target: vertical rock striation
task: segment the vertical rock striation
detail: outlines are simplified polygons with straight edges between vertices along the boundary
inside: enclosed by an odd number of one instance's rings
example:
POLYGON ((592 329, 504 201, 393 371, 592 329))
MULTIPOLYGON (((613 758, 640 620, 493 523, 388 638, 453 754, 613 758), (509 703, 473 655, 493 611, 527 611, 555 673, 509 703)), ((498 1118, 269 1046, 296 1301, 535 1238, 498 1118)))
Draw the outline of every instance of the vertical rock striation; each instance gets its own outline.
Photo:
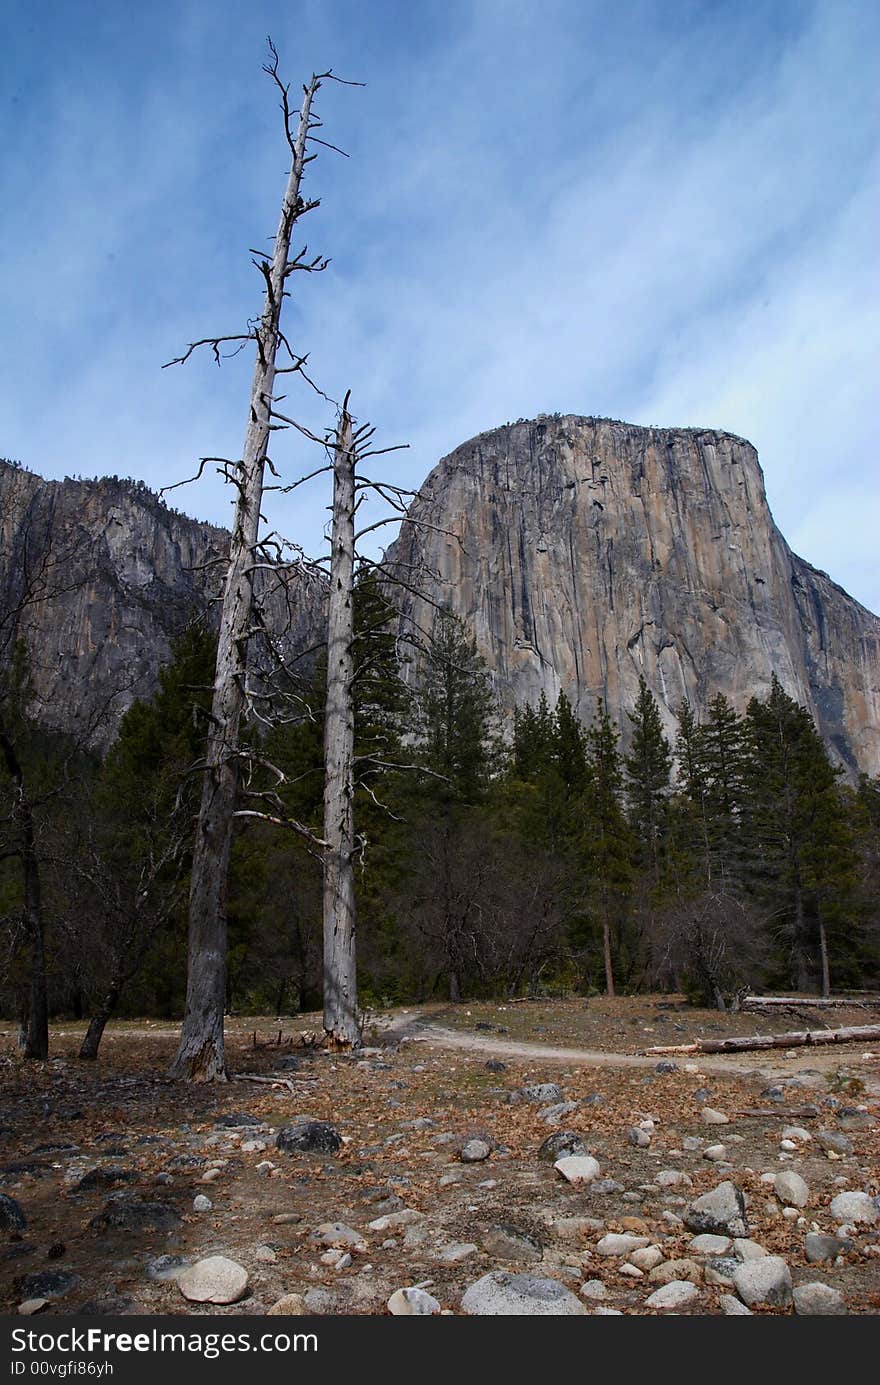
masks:
MULTIPOLYGON (((594 418, 555 414, 482 433, 444 458, 430 474, 409 512, 427 527, 405 526, 388 561, 422 566, 426 591, 469 621, 506 707, 565 691, 586 721, 602 695, 624 731, 642 673, 658 699, 668 732, 674 727, 674 709, 684 696, 699 706, 720 690, 741 710, 752 695, 766 694, 774 671, 789 693, 808 707, 833 754, 850 772, 880 773, 880 621, 828 578, 792 553, 771 517, 755 448, 731 434, 705 430, 645 428, 594 418)), ((431 603, 408 596, 403 618, 431 627, 431 603)))

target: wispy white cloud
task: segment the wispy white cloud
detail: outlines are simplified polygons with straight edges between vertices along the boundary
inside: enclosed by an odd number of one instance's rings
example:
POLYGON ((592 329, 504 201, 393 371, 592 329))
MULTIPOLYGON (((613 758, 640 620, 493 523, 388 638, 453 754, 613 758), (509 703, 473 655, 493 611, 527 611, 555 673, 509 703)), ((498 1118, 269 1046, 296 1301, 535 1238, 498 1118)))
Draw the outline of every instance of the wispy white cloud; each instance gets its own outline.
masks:
MULTIPOLYGON (((794 547, 877 610, 880 581, 871 561, 878 507, 873 452, 877 354, 875 113, 872 86, 880 18, 867 0, 723 7, 638 0, 614 18, 605 5, 558 0, 434 6, 258 3, 245 18, 235 4, 193 2, 149 15, 105 81, 101 65, 123 40, 102 30, 81 91, 69 97, 60 69, 22 113, 25 136, 9 165, 17 264, 0 277, 8 334, 0 396, 6 426, 0 448, 45 471, 118 471, 158 484, 185 473, 197 455, 238 450, 249 362, 159 372, 159 363, 205 330, 235 330, 255 309, 259 291, 245 251, 273 226, 284 169, 272 97, 256 78, 262 33, 271 28, 291 68, 326 65, 369 82, 365 92, 323 92, 328 137, 350 149, 350 161, 321 156, 313 182, 324 199, 310 238, 335 258, 327 274, 302 286, 288 318, 292 338, 310 348, 315 375, 332 394, 353 386, 357 405, 389 442, 410 441, 412 450, 390 464, 407 484, 417 484, 441 455, 475 432, 512 418, 559 409, 664 424, 726 427, 758 445, 776 518, 794 547)), ((325 503, 320 494, 279 508, 280 523, 313 548, 325 503)), ((196 512, 223 519, 229 497, 213 487, 175 497, 196 512)), ((313 399, 298 404, 313 423, 326 418, 313 399)))

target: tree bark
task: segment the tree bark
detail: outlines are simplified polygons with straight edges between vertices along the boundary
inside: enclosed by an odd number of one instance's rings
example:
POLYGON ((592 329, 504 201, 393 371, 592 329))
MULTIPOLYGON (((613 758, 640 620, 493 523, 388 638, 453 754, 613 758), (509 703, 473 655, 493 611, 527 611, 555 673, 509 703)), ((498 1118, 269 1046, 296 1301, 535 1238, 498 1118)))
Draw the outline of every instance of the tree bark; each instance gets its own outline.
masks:
POLYGON ((112 982, 103 1000, 91 1018, 78 1055, 82 1061, 93 1061, 97 1059, 99 1047, 107 1024, 115 1011, 122 989, 121 983, 112 982))
POLYGON ((610 926, 607 919, 603 922, 603 947, 606 989, 606 994, 610 997, 615 997, 615 991, 611 945, 611 935, 610 926))
POLYGON ((13 814, 20 831, 18 853, 22 870, 24 920, 29 952, 29 994, 27 1014, 22 1023, 24 1033, 23 1052, 25 1058, 44 1060, 48 1057, 48 992, 46 970, 40 870, 31 802, 27 790, 24 768, 11 733, 5 726, 0 728, 0 749, 14 787, 15 800, 13 814))
POLYGON ((320 83, 315 77, 306 88, 267 281, 263 313, 257 332, 257 353, 242 460, 234 466, 237 498, 222 608, 203 792, 194 841, 190 896, 187 998, 179 1046, 171 1071, 173 1076, 195 1081, 226 1080, 224 1021, 227 949, 226 887, 238 782, 237 758, 244 705, 248 644, 252 621, 255 550, 258 538, 267 446, 270 435, 280 320, 292 228, 302 208, 299 191, 305 163, 311 104, 320 83))
POLYGON ((819 924, 820 965, 821 969, 821 996, 827 999, 830 995, 831 990, 830 977, 830 969, 826 930, 824 921, 820 914, 819 924))
POLYGON ((324 975, 324 1028, 331 1041, 346 1046, 360 1046, 362 1037, 357 1005, 355 932, 356 922, 354 879, 354 810, 353 607, 355 527, 355 456, 347 394, 334 448, 330 584, 328 608, 328 648, 324 743, 325 753, 323 915, 324 975))

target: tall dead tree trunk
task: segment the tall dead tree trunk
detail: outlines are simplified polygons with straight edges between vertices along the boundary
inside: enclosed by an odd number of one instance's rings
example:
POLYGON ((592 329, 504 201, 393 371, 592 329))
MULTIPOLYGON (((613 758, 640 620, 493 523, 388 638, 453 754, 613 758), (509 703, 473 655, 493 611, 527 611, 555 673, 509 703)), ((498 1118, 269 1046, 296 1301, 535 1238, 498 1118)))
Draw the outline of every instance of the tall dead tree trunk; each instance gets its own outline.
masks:
POLYGON ((17 824, 19 837, 16 853, 21 863, 23 895, 23 916, 29 956, 29 990, 27 1016, 22 1018, 23 1053, 26 1058, 42 1060, 48 1058, 48 997, 42 905, 41 879, 32 807, 27 790, 24 768, 12 737, 5 728, 0 727, 0 751, 13 784, 14 802, 13 817, 17 824))
POLYGON ((829 954, 828 950, 827 935, 824 919, 820 915, 819 924, 820 961, 821 979, 821 995, 825 998, 830 997, 831 991, 829 954))
POLYGON ((324 738, 325 760, 324 808, 323 940, 324 944, 324 1030, 339 1045, 358 1046, 363 1038, 357 1010, 354 867, 354 647, 355 475, 357 461, 347 394, 336 436, 334 452, 330 582, 328 612, 327 683, 324 738))
POLYGON ((306 154, 312 102, 321 82, 315 76, 305 89, 296 135, 287 126, 292 158, 271 260, 259 264, 266 281, 264 308, 256 336, 256 359, 242 460, 234 465, 230 478, 238 490, 222 609, 202 799, 195 833, 190 896, 188 974, 186 1006, 178 1050, 171 1075, 196 1081, 225 1080, 224 1024, 227 952, 226 887, 238 782, 238 756, 254 598, 253 588, 267 447, 273 424, 273 396, 285 279, 301 263, 289 262, 291 231, 298 217, 308 208, 299 197, 304 167, 312 156, 306 154))

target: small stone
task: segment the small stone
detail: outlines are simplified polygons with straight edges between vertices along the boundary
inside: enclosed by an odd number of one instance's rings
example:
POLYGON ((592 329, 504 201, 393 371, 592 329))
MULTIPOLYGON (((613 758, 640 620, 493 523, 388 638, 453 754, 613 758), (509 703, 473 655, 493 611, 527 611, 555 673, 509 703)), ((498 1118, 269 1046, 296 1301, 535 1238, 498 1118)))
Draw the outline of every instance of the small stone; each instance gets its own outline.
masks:
POLYGON ((249 1279, 248 1272, 240 1265, 223 1255, 214 1255, 201 1260, 182 1272, 177 1279, 178 1289, 188 1301, 201 1303, 228 1304, 238 1302, 243 1296, 247 1288, 249 1279))
POLYGON ((438 1255, 438 1259, 445 1264, 456 1264, 461 1263, 478 1253, 479 1247, 473 1243, 455 1243, 441 1250, 438 1255))
POLYGON ((798 1147, 796 1143, 788 1139, 782 1139, 780 1142, 780 1150, 788 1153, 795 1152, 798 1147))
POLYGON ((462 1163, 473 1163, 482 1162, 489 1158, 491 1151, 491 1145, 483 1138, 470 1138, 460 1150, 459 1157, 462 1163))
POLYGON ((194 1198, 192 1206, 194 1211, 199 1212, 204 1212, 209 1211, 214 1207, 212 1202, 206 1195, 200 1194, 194 1198))
POLYGON ((721 1144, 714 1144, 703 1150, 703 1157, 711 1161, 716 1162, 724 1160, 727 1154, 727 1150, 725 1146, 721 1144))
POLYGON ((555 1170, 570 1183, 574 1185, 593 1182, 600 1175, 600 1167, 596 1159, 591 1156, 566 1156, 556 1161, 554 1165, 555 1170))
POLYGON ((176 1279, 189 1262, 179 1255, 165 1254, 154 1258, 147 1262, 146 1274, 149 1279, 159 1282, 165 1282, 176 1279))
POLYGON ((23 1277, 20 1287, 25 1299, 41 1298, 46 1300, 60 1298, 64 1296, 79 1285, 80 1277, 72 1272, 52 1270, 34 1272, 23 1277))
POLYGON ((539 1148, 537 1157, 544 1162, 554 1163, 560 1158, 570 1156, 581 1156, 587 1154, 587 1148, 580 1134, 571 1130, 556 1131, 545 1139, 539 1148))
POLYGON ((579 1298, 557 1280, 526 1274, 511 1274, 501 1271, 494 1271, 472 1284, 464 1293, 461 1305, 466 1314, 476 1316, 554 1316, 586 1315, 587 1309, 579 1298))
POLYGON ((398 1229, 424 1220, 424 1214, 415 1209, 407 1208, 402 1209, 384 1215, 368 1223, 368 1229, 380 1232, 398 1229))
POLYGON ((787 1307, 792 1303, 792 1282, 788 1265, 780 1256, 768 1256, 746 1261, 734 1271, 734 1285, 741 1299, 750 1307, 760 1306, 787 1307))
POLYGON ((678 1064, 673 1061, 667 1060, 662 1060, 656 1064, 654 1070, 656 1074, 665 1075, 679 1070, 678 1064))
POLYGON ((653 1176, 653 1181, 658 1187, 663 1188, 681 1186, 692 1187, 692 1180, 688 1174, 681 1170, 661 1170, 653 1176))
POLYGON ((811 1232, 805 1236, 805 1256, 808 1263, 819 1263, 835 1260, 838 1255, 844 1255, 853 1249, 853 1242, 848 1238, 811 1232))
POLYGON ((714 1108, 703 1106, 700 1113, 702 1122, 709 1125, 721 1125, 729 1123, 729 1117, 724 1113, 714 1108))
POLYGON ((776 1195, 780 1202, 789 1208, 801 1208, 807 1205, 809 1198, 809 1186, 803 1178, 793 1170, 785 1170, 775 1175, 773 1186, 776 1195))
POLYGON ((539 1113, 540 1117, 545 1124, 551 1125, 555 1125, 560 1123, 562 1119, 571 1114, 577 1109, 577 1103, 570 1101, 553 1104, 543 1109, 539 1113))
POLYGON ((482 1239, 482 1248, 488 1254, 498 1259, 528 1262, 536 1262, 543 1258, 543 1246, 535 1237, 511 1224, 505 1223, 490 1228, 482 1239))
POLYGON ((23 1233, 27 1226, 27 1220, 24 1212, 17 1200, 12 1197, 0 1192, 0 1229, 17 1234, 23 1233))
POLYGON ((704 1270, 703 1265, 692 1259, 686 1257, 659 1263, 652 1269, 649 1276, 652 1282, 663 1284, 676 1280, 698 1283, 702 1281, 704 1276, 704 1270))
POLYGON ((738 1237, 733 1239, 733 1249, 738 1259, 742 1261, 752 1260, 765 1257, 769 1252, 757 1242, 751 1239, 738 1237))
POLYGON ((555 1083, 543 1083, 527 1086, 522 1089, 522 1096, 529 1102, 542 1105, 550 1103, 560 1102, 564 1100, 562 1089, 555 1083))
POLYGON ((318 1120, 300 1119, 280 1129, 276 1137, 276 1147, 286 1153, 311 1152, 334 1153, 341 1147, 342 1139, 337 1129, 329 1122, 318 1120))
POLYGON ((31 1316, 37 1314, 48 1304, 49 1300, 43 1296, 39 1298, 28 1298, 18 1305, 17 1313, 22 1316, 31 1316))
POLYGON ((300 1295, 295 1293, 291 1293, 283 1296, 274 1303, 267 1311, 267 1316, 284 1316, 307 1315, 308 1311, 304 1298, 300 1295))
POLYGON ((644 1277, 644 1272, 635 1265, 630 1262, 626 1262, 619 1266, 619 1272, 628 1277, 640 1279, 644 1277))
POLYGON ((830 1213, 839 1223, 873 1225, 880 1222, 880 1211, 872 1198, 866 1193, 855 1191, 839 1193, 830 1204, 830 1213))
POLYGON ((296 1224, 302 1221, 301 1214, 294 1212, 283 1212, 272 1217, 272 1223, 276 1225, 289 1225, 296 1224))
POLYGON ((676 1309, 692 1301, 699 1296, 699 1289, 690 1281, 672 1280, 652 1293, 646 1301, 646 1306, 661 1309, 676 1309))
POLYGON ((784 1126, 782 1132, 782 1139, 792 1141, 799 1143, 810 1143, 812 1140, 812 1133, 802 1127, 796 1126, 784 1126))
POLYGON ((651 1134, 637 1127, 630 1127, 627 1132, 627 1138, 629 1143, 635 1147, 646 1148, 650 1146, 651 1142, 651 1134))
POLYGON ((740 1189, 729 1180, 699 1197, 688 1206, 684 1215, 684 1223, 691 1230, 698 1233, 706 1232, 736 1236, 747 1236, 749 1230, 746 1215, 744 1198, 740 1189))
POLYGON ((328 1222, 320 1225, 314 1229, 310 1236, 311 1243, 335 1249, 352 1250, 362 1252, 367 1249, 367 1242, 360 1233, 347 1225, 339 1222, 328 1222))
POLYGON ((260 1127, 264 1124, 259 1117, 243 1112, 233 1112, 220 1117, 214 1123, 215 1128, 228 1129, 233 1129, 247 1127, 260 1127))
POLYGON ((591 1279, 582 1284, 579 1291, 582 1297, 594 1300, 600 1300, 605 1299, 608 1295, 608 1291, 604 1283, 598 1279, 591 1279))
POLYGON ((486 1062, 485 1066, 488 1071, 496 1073, 501 1073, 507 1071, 507 1065, 502 1061, 495 1059, 491 1059, 486 1062))
POLYGON ((840 1156, 850 1155, 853 1151, 853 1143, 844 1133, 836 1131, 819 1130, 816 1135, 816 1141, 825 1152, 832 1152, 840 1156))
POLYGON ((847 1313, 844 1297, 840 1291, 822 1282, 813 1282, 797 1286, 793 1291, 794 1308, 798 1315, 843 1315, 847 1313))
POLYGON ((273 1247, 266 1244, 257 1245, 254 1255, 256 1261, 263 1264, 275 1264, 278 1260, 278 1255, 273 1247))
POLYGON ((441 1312, 441 1306, 437 1299, 422 1289, 414 1287, 405 1287, 397 1290, 392 1294, 387 1303, 388 1311, 395 1316, 405 1316, 414 1315, 421 1316, 436 1315, 441 1312))
POLYGON ((729 1316, 746 1315, 753 1315, 748 1307, 740 1300, 731 1295, 726 1294, 721 1296, 720 1301, 720 1305, 724 1314, 729 1316))
POLYGON ((98 1229, 112 1228, 131 1231, 148 1229, 171 1230, 179 1223, 180 1217, 175 1209, 164 1203, 142 1200, 131 1194, 121 1193, 112 1196, 106 1203, 102 1211, 90 1219, 89 1226, 98 1229))
POLYGON ((733 1245, 730 1237, 711 1234, 701 1234, 692 1239, 689 1248, 693 1253, 704 1255, 724 1255, 733 1245))
POLYGON ((630 1255, 634 1251, 647 1247, 650 1243, 649 1237, 620 1233, 610 1233, 601 1238, 596 1247, 596 1252, 603 1257, 622 1257, 630 1255))

